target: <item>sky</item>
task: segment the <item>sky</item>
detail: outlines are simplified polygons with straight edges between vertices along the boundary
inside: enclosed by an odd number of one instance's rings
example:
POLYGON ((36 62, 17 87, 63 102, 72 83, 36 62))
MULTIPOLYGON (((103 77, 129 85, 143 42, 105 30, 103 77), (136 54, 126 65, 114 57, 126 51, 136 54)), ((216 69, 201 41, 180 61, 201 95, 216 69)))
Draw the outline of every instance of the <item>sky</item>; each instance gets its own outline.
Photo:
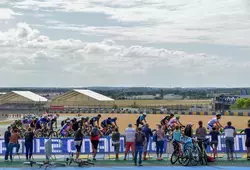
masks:
POLYGON ((250 0, 244 0, 114 0, 4 0, 0 0, 0 87, 76 87, 99 86, 139 86, 162 87, 250 87, 250 82, 248 78, 250 74, 250 0))

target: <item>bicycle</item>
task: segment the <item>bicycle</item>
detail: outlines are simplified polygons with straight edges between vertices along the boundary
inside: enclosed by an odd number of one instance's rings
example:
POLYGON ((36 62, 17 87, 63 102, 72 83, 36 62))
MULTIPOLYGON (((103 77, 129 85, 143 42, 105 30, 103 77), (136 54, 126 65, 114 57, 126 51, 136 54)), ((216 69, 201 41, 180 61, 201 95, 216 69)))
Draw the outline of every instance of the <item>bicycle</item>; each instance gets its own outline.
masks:
POLYGON ((94 163, 89 160, 82 160, 80 159, 76 160, 73 158, 74 154, 73 153, 69 153, 69 157, 67 158, 66 159, 66 163, 69 167, 72 163, 74 163, 78 164, 79 167, 86 165, 94 165, 94 163))
POLYGON ((209 138, 208 138, 204 140, 200 140, 197 142, 201 142, 201 150, 200 148, 201 152, 201 160, 200 160, 202 165, 203 165, 205 161, 205 165, 209 164, 208 163, 208 158, 207 154, 206 149, 209 144, 209 138), (204 162, 203 161, 204 159, 204 162))
POLYGON ((64 167, 67 165, 63 163, 50 162, 48 161, 39 162, 31 161, 29 162, 24 162, 24 165, 30 165, 28 166, 33 167, 33 165, 35 165, 39 166, 39 168, 45 167, 44 168, 45 170, 49 167, 64 167))
POLYGON ((175 164, 178 161, 181 165, 188 166, 192 158, 192 154, 191 150, 189 146, 191 142, 189 141, 191 140, 189 140, 181 142, 175 141, 177 143, 176 146, 173 142, 175 150, 174 151, 171 156, 170 160, 171 164, 175 164), (178 144, 183 144, 181 149, 180 149, 178 144))

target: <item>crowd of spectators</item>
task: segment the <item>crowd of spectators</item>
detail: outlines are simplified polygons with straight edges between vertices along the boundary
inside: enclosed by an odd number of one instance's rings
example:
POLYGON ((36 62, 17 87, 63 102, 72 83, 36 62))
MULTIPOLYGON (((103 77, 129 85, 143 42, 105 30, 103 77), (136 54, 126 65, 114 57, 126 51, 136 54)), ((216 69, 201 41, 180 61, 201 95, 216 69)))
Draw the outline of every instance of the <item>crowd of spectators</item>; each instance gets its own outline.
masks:
MULTIPOLYGON (((142 166, 142 161, 147 161, 147 151, 149 140, 152 136, 156 146, 156 154, 159 161, 163 160, 162 153, 163 155, 165 133, 161 125, 157 125, 157 129, 152 131, 148 124, 142 127, 136 128, 138 129, 133 128, 132 124, 129 124, 122 135, 116 127, 112 134, 112 146, 114 147, 115 159, 117 160, 119 159, 120 143, 120 138, 123 134, 125 145, 124 160, 126 160, 128 152, 131 151, 135 165, 142 166)), ((184 131, 184 135, 190 137, 194 137, 194 135, 197 137, 198 141, 206 139, 207 135, 211 136, 210 144, 213 151, 214 158, 216 157, 217 151, 219 131, 214 128, 208 135, 206 129, 203 125, 202 121, 198 122, 198 127, 193 134, 193 124, 189 123, 186 127, 184 131)), ((13 161, 13 148, 16 148, 16 154, 20 153, 19 152, 20 145, 18 141, 20 137, 17 130, 12 130, 9 126, 4 135, 5 145, 6 146, 5 161, 8 161, 10 156, 10 161, 13 161)), ((236 135, 236 130, 231 122, 227 122, 227 126, 224 127, 224 131, 226 150, 228 160, 233 160, 234 146, 234 139, 236 135)), ((30 128, 28 128, 24 135, 25 141, 26 157, 27 161, 31 159, 33 151, 33 144, 34 134, 30 128)), ((96 160, 96 157, 98 148, 99 140, 102 134, 100 130, 96 127, 94 127, 91 132, 90 141, 91 139, 92 148, 93 160, 96 160)), ((76 155, 76 159, 79 159, 79 157, 82 145, 82 141, 84 136, 80 127, 75 133, 74 138, 74 144, 77 150, 76 155)), ((248 122, 248 127, 244 131, 246 135, 246 139, 245 143, 247 150, 247 159, 250 160, 250 122, 248 122)), ((179 127, 177 126, 173 133, 173 139, 179 141, 182 134, 179 127)))

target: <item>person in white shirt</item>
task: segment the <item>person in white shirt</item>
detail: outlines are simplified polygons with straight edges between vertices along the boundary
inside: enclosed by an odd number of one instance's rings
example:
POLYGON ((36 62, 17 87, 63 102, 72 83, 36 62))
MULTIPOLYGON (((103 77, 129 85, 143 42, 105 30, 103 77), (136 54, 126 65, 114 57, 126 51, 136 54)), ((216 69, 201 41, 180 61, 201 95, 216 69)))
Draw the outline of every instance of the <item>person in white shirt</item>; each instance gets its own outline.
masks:
POLYGON ((129 150, 131 149, 133 158, 134 160, 134 154, 135 146, 134 144, 136 131, 133 127, 132 129, 132 124, 130 124, 129 123, 128 128, 125 129, 125 141, 124 141, 126 149, 125 152, 124 160, 126 160, 126 157, 129 150))
POLYGON ((219 120, 221 119, 221 114, 217 114, 216 117, 215 117, 208 122, 207 129, 209 129, 210 133, 212 131, 213 127, 219 128, 223 128, 224 127, 220 124, 219 120))

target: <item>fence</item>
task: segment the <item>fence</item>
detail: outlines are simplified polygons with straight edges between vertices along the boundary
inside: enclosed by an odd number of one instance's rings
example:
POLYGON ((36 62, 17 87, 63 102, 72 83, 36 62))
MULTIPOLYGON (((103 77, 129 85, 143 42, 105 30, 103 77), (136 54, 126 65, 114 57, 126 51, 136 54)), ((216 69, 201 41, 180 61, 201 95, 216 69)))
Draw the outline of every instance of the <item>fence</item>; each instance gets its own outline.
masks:
MULTIPOLYGON (((76 151, 74 145, 74 139, 72 138, 55 138, 51 140, 52 148, 52 154, 59 154, 57 155, 67 154, 70 152, 74 152, 76 151)), ((114 149, 112 145, 112 142, 111 137, 107 136, 109 137, 102 137, 100 140, 99 146, 98 153, 105 154, 109 154, 114 153, 114 149)), ((48 139, 42 138, 36 138, 38 139, 34 139, 33 148, 33 153, 36 154, 45 154, 45 144, 48 139)), ((235 144, 234 146, 235 152, 239 153, 246 152, 245 142, 246 136, 241 134, 238 134, 235 139, 235 144)), ((82 154, 91 154, 92 152, 91 142, 89 138, 85 138, 84 140, 83 138, 83 144, 81 150, 82 154)), ((218 149, 218 153, 224 153, 226 148, 225 143, 224 136, 219 136, 218 149)), ((151 137, 149 142, 148 149, 149 153, 154 153, 156 150, 155 146, 155 142, 153 142, 151 137)), ((2 155, 5 153, 6 149, 4 141, 4 139, 0 139, 0 154, 2 155)), ((124 152, 125 151, 124 142, 124 137, 120 137, 120 152, 124 152)), ((24 140, 22 139, 18 142, 20 142, 20 153, 23 154, 25 149, 24 148, 24 140)), ((168 144, 166 139, 165 141, 164 150, 165 154, 166 153, 168 144)), ((206 150, 211 153, 211 148, 210 147, 206 150)))

